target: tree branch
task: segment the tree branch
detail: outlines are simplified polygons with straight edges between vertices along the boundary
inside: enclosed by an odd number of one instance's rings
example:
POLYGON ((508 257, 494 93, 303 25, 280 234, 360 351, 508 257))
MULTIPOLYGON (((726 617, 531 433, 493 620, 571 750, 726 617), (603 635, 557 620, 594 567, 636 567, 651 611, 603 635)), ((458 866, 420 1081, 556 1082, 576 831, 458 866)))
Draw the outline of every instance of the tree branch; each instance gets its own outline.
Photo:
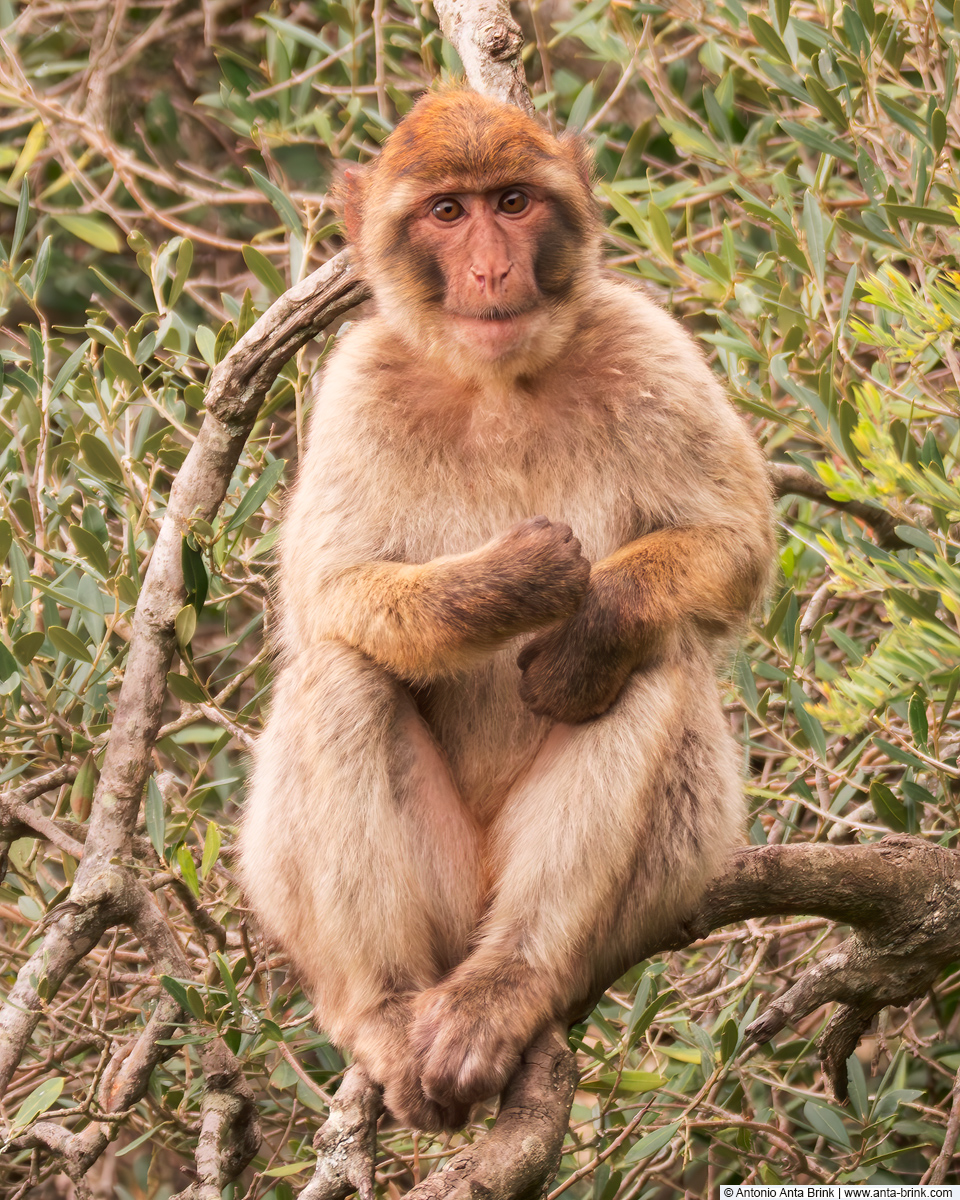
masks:
POLYGON ((514 105, 533 117, 535 111, 527 86, 520 52, 523 44, 523 34, 511 15, 509 0, 435 0, 434 6, 443 34, 455 47, 463 64, 469 84, 475 91, 514 105))
POLYGON ((894 530, 898 522, 891 514, 880 508, 854 500, 838 500, 831 497, 825 484, 814 478, 799 466, 770 462, 767 466, 775 494, 779 498, 788 495, 798 495, 836 509, 842 510, 868 525, 874 532, 880 545, 889 549, 902 549, 906 544, 894 530))
POLYGON ((695 913, 682 925, 640 949, 639 957, 679 948, 721 926, 751 917, 782 914, 818 915, 853 925, 857 931, 823 960, 811 967, 750 1026, 749 1035, 755 1043, 767 1041, 786 1025, 831 1000, 842 1005, 823 1032, 818 1049, 823 1067, 839 1100, 847 1098, 846 1061, 875 1014, 887 1004, 900 1006, 925 993, 945 966, 960 957, 960 853, 905 835, 892 835, 871 846, 798 845, 743 848, 736 853, 728 870, 712 884, 695 913))

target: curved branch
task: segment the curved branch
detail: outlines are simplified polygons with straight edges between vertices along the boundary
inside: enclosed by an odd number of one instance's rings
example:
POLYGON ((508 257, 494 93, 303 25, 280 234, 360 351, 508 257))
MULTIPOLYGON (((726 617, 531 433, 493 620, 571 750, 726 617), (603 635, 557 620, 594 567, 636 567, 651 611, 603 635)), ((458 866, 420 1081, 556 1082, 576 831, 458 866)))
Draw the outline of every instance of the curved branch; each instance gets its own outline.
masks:
POLYGON ((328 1119, 315 1135, 313 1144, 318 1156, 313 1178, 300 1194, 300 1200, 341 1200, 357 1190, 362 1200, 373 1200, 377 1121, 383 1109, 382 1094, 357 1063, 348 1069, 331 1105, 328 1119))
POLYGON ((880 545, 889 549, 900 549, 907 545, 896 532, 897 521, 891 514, 880 508, 855 500, 838 500, 831 497, 825 484, 814 478, 799 466, 770 462, 768 468, 775 495, 779 498, 788 495, 802 496, 833 508, 842 510, 866 524, 874 531, 880 545))
POLYGON ((574 1055, 570 1052, 564 1028, 553 1026, 544 1031, 524 1054, 520 1066, 504 1093, 496 1123, 482 1139, 457 1153, 443 1171, 430 1175, 406 1195, 417 1200, 473 1200, 478 1196, 495 1198, 540 1196, 557 1172, 578 1077, 574 1055))
POLYGON ((905 835, 891 835, 872 846, 797 845, 744 848, 736 852, 727 871, 713 882, 698 908, 685 923, 641 950, 643 956, 684 946, 724 924, 764 915, 813 914, 854 925, 856 932, 827 957, 811 967, 750 1026, 748 1034, 755 1043, 767 1041, 785 1025, 827 1002, 839 1001, 841 1006, 823 1033, 818 1049, 823 1067, 839 1100, 846 1098, 846 1061, 875 1014, 887 1004, 901 1006, 926 992, 946 965, 960 957, 960 853, 905 835))

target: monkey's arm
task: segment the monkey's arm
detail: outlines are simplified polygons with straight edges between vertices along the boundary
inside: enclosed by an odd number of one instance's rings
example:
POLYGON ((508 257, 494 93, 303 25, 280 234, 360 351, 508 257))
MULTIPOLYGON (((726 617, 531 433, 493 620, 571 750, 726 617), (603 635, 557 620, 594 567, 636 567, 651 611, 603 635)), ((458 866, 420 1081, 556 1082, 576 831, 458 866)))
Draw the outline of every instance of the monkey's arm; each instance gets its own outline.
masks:
POLYGON ((327 569, 318 588, 308 586, 316 581, 300 572, 285 584, 285 637, 293 649, 317 639, 338 639, 360 650, 401 678, 420 682, 458 671, 517 634, 539 628, 575 611, 586 588, 590 567, 569 527, 538 516, 522 522, 472 553, 435 559, 424 564, 375 561, 327 569))
POLYGON ((703 526, 659 530, 634 541, 593 566, 584 602, 573 616, 531 640, 517 658, 523 674, 520 687, 522 699, 532 711, 569 723, 578 723, 603 713, 615 701, 632 670, 683 642, 684 635, 716 637, 739 626, 763 594, 774 544, 766 521, 751 522, 745 513, 742 526, 703 526))

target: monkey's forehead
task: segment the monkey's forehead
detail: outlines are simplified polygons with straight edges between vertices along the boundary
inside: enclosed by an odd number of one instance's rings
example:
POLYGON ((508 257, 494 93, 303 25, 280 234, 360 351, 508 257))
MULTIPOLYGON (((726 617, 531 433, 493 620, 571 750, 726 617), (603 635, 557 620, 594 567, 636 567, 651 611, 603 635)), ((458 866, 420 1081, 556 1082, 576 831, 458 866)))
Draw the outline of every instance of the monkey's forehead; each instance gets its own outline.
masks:
POLYGON ((414 179, 442 189, 455 179, 461 191, 468 182, 471 190, 488 190, 522 180, 548 185, 570 170, 571 159, 563 145, 518 109, 471 93, 457 91, 424 97, 400 124, 384 145, 377 172, 393 179, 414 179))
POLYGON ((525 164, 514 161, 506 161, 499 164, 489 164, 485 169, 448 167, 438 164, 435 169, 421 169, 415 166, 400 177, 388 175, 375 183, 374 188, 392 207, 403 206, 445 193, 487 193, 514 186, 531 185, 548 193, 563 194, 573 188, 569 170, 549 162, 525 164))

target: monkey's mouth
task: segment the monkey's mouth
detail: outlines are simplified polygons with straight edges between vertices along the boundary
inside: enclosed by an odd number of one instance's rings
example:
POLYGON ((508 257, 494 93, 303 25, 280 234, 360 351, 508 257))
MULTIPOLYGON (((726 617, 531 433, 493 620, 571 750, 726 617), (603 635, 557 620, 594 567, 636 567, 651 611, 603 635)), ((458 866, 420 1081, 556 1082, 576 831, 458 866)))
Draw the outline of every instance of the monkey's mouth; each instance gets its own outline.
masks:
POLYGON ((490 361, 511 357, 525 350, 537 333, 540 323, 539 318, 541 311, 536 303, 513 308, 491 307, 478 312, 458 311, 451 313, 454 337, 462 344, 468 345, 484 359, 490 361))
POLYGON ((460 319, 496 323, 506 323, 516 319, 524 314, 518 311, 502 309, 493 309, 475 313, 469 312, 458 312, 453 315, 460 319))

